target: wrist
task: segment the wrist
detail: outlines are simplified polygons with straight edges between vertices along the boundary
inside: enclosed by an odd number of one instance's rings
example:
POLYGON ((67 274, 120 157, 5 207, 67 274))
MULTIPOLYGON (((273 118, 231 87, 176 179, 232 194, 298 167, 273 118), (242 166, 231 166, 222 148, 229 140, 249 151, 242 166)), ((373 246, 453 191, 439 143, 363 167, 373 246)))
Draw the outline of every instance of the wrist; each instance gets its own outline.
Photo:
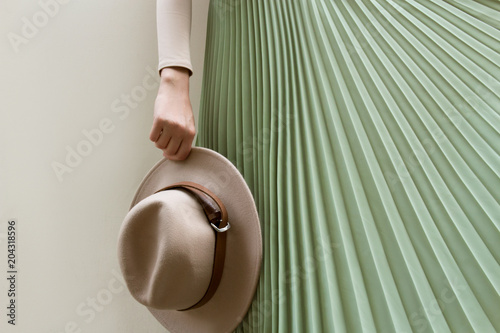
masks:
POLYGON ((188 68, 175 66, 173 67, 166 67, 161 70, 160 75, 160 80, 162 84, 185 85, 189 83, 189 72, 188 68))

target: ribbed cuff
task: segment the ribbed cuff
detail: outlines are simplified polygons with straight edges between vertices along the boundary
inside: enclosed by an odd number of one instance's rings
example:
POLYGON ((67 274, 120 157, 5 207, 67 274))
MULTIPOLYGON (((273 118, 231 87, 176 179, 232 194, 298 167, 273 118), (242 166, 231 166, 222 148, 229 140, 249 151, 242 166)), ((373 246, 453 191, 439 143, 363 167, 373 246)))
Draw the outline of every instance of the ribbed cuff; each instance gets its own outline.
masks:
POLYGON ((166 67, 182 67, 188 69, 190 78, 193 74, 193 70, 192 65, 190 62, 168 61, 163 61, 159 63, 158 68, 158 74, 160 75, 161 70, 166 67))

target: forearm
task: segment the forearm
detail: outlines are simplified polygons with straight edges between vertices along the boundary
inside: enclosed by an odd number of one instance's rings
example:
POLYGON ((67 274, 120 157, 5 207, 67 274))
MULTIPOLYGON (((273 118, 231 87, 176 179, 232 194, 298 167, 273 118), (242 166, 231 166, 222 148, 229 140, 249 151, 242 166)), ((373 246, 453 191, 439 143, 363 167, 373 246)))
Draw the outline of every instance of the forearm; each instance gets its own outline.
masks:
POLYGON ((188 72, 188 76, 192 76, 193 72, 190 55, 190 38, 191 28, 192 6, 192 0, 157 0, 157 20, 158 52, 159 58, 158 69, 159 73, 163 73, 162 69, 166 67, 180 67, 185 68, 188 72))

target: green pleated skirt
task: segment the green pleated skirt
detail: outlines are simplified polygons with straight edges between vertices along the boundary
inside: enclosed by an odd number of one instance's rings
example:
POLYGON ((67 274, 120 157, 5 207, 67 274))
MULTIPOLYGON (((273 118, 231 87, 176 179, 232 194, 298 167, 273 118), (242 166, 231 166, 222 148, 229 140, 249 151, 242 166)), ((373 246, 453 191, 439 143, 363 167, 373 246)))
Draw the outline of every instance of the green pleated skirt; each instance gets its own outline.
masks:
POLYGON ((252 306, 236 332, 439 332, 500 332, 500 3, 496 1, 448 0, 386 1, 296 0, 210 0, 202 94, 195 145, 214 149, 231 160, 244 176, 254 196, 261 222, 263 239, 263 259, 260 279, 252 306))

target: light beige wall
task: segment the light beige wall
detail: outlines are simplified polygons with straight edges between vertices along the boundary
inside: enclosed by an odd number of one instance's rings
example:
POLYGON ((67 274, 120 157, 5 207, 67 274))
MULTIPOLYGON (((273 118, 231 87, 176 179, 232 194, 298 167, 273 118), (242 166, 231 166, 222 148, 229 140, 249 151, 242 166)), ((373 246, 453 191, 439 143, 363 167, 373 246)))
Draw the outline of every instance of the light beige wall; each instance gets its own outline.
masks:
MULTIPOLYGON (((58 0, 30 0, 18 1, 9 0, 0 2, 0 103, 1 107, 0 142, 0 276, 7 273, 7 220, 17 219, 17 271, 16 326, 7 325, 6 306, 8 285, 5 277, 0 280, 0 331, 49 333, 72 332, 165 332, 144 307, 133 300, 121 282, 116 253, 118 231, 137 186, 150 167, 163 156, 148 139, 158 82, 156 74, 157 54, 155 16, 155 1, 105 0, 58 0)), ((191 80, 191 99, 197 117, 203 66, 206 18, 209 0, 193 0, 192 59, 195 73, 191 80)))

